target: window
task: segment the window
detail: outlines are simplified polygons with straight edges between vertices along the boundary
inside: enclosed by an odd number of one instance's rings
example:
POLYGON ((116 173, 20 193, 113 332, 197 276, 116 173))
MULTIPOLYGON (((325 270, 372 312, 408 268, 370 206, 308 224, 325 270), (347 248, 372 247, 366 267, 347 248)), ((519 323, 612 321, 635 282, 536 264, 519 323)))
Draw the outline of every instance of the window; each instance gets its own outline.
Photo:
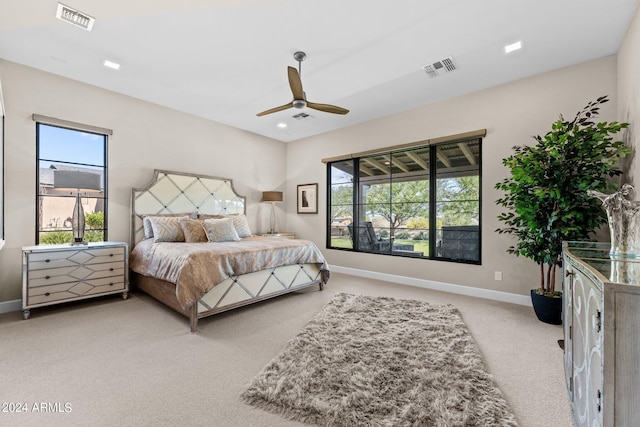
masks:
POLYGON ((467 139, 387 151, 383 153, 367 154, 328 162, 328 222, 327 247, 332 248, 398 256, 480 263, 480 226, 481 138, 467 139))
POLYGON ((107 240, 107 134, 90 132, 83 129, 70 128, 42 123, 36 121, 37 159, 37 185, 36 244, 56 244, 73 242, 71 219, 76 201, 75 193, 67 190, 59 190, 54 187, 54 175, 56 170, 99 174, 101 191, 80 193, 86 224, 84 240, 89 242, 107 240))

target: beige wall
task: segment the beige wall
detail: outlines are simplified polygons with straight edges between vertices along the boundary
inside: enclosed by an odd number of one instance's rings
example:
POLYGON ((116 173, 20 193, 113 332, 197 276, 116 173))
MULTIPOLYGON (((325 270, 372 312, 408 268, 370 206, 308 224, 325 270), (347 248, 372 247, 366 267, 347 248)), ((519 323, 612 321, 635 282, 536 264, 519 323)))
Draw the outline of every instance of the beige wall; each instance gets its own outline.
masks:
MULTIPOLYGON (((617 76, 618 88, 618 120, 631 123, 625 134, 625 139, 629 145, 635 148, 640 145, 640 27, 640 8, 636 12, 618 53, 618 72, 617 76)), ((626 165, 627 174, 625 182, 632 182, 637 188, 640 175, 640 160, 636 152, 629 160, 626 165)), ((635 200, 640 199, 640 188, 635 189, 635 200)))
MULTIPOLYGON (((147 185, 155 168, 211 175, 233 179, 236 191, 247 197, 250 226, 257 231, 268 230, 269 206, 259 203, 262 190, 285 190, 285 144, 220 124, 9 62, 0 60, 0 70, 6 110, 5 125, 5 246, 0 252, 0 302, 21 299, 21 246, 34 245, 36 200, 35 125, 31 117, 34 113, 111 129, 113 134, 109 141, 109 240, 128 241, 131 188, 147 185)), ((279 223, 284 227, 284 213, 280 212, 279 223)))
MULTIPOLYGON (((128 240, 130 190, 147 184, 154 168, 191 172, 232 178, 238 193, 248 196, 248 213, 253 230, 262 231, 268 228, 269 207, 259 203, 262 190, 285 190, 285 203, 278 206, 278 226, 317 243, 332 265, 526 295, 537 284, 538 271, 533 262, 506 254, 505 250, 511 243, 510 238, 493 232, 501 224, 495 219, 500 211, 494 204, 499 195, 492 186, 507 175, 500 159, 510 155, 512 145, 532 143, 530 135, 546 132, 560 113, 570 118, 589 101, 606 94, 614 100, 602 109, 602 120, 626 120, 632 122, 631 140, 636 141, 639 129, 631 118, 639 111, 638 73, 640 65, 631 51, 639 51, 638 20, 637 16, 618 57, 613 56, 551 72, 304 140, 285 144, 226 126, 12 63, 0 60, 0 68, 6 108, 5 145, 5 213, 6 246, 0 253, 0 302, 19 299, 21 286, 20 247, 34 243, 35 211, 35 126, 30 116, 35 113, 112 129, 114 133, 109 145, 109 240, 128 240), (326 193, 326 168, 321 158, 464 132, 483 128, 488 129, 483 144, 482 233, 483 261, 481 266, 392 257, 325 249, 326 193), (319 214, 296 215, 296 185, 319 182, 319 214), (494 281, 494 271, 503 271, 503 282, 494 281)), ((631 173, 640 166, 635 162, 631 173)))
POLYGON ((493 231, 501 225, 496 218, 500 211, 494 202, 500 195, 494 188, 494 184, 506 176, 507 171, 500 160, 512 153, 511 146, 532 143, 530 135, 546 133, 561 112, 566 118, 571 118, 590 101, 602 95, 609 95, 612 101, 602 108, 601 120, 616 120, 616 56, 612 56, 551 72, 344 129, 287 145, 287 195, 295 195, 297 184, 319 182, 319 215, 296 215, 294 196, 287 199, 288 226, 302 237, 315 241, 321 248, 325 248, 326 196, 326 168, 319 159, 377 148, 486 128, 488 136, 483 140, 482 189, 482 266, 385 256, 326 249, 324 253, 331 265, 353 268, 414 278, 528 295, 530 289, 538 286, 539 271, 534 262, 507 254, 505 250, 513 241, 507 236, 501 236, 493 231), (503 271, 503 282, 494 281, 494 271, 503 271))

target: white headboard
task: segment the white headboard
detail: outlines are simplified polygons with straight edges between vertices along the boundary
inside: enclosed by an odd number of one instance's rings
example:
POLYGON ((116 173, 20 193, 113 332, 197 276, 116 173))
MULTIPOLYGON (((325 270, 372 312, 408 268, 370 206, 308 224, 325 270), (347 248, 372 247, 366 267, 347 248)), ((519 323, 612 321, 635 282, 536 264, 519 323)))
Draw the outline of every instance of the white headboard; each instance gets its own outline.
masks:
POLYGON ((232 180, 223 178, 161 170, 155 170, 152 181, 145 187, 132 189, 131 212, 131 248, 144 238, 143 223, 142 216, 158 214, 186 214, 221 215, 246 214, 246 197, 238 195, 233 188, 232 180))

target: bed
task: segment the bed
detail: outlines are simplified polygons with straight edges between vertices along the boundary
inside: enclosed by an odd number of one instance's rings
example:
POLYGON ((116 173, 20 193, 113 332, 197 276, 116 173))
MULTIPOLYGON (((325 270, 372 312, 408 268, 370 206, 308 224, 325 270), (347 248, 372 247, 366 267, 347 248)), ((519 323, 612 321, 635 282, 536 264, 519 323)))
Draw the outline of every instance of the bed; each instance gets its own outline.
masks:
POLYGON ((131 285, 189 318, 191 332, 197 331, 198 319, 316 285, 322 290, 330 275, 326 261, 315 244, 307 240, 265 237, 251 234, 246 217, 246 198, 236 193, 230 179, 161 170, 155 170, 151 182, 143 188, 133 188, 131 203, 131 252, 129 262, 131 285))

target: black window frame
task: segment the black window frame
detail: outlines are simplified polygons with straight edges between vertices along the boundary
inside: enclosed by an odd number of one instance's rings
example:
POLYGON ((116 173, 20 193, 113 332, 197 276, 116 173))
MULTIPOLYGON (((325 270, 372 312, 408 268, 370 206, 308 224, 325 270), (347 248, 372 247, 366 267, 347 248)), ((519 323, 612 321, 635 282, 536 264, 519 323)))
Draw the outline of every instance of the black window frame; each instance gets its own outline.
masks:
MULTIPOLYGON (((40 167, 41 161, 50 162, 64 165, 68 167, 89 168, 98 168, 102 169, 103 190, 101 195, 84 196, 84 198, 94 198, 102 200, 103 208, 103 229, 91 229, 94 231, 102 231, 102 241, 108 241, 108 201, 109 197, 108 180, 108 146, 110 133, 91 130, 82 125, 78 127, 69 126, 43 121, 39 121, 34 118, 36 129, 36 201, 35 234, 35 241, 36 245, 41 244, 40 239, 42 233, 46 233, 49 231, 41 230, 40 211, 40 201, 41 197, 76 197, 71 195, 44 195, 40 194, 40 167), (103 165, 97 165, 67 161, 58 159, 46 159, 40 157, 40 126, 54 127, 81 133, 96 135, 103 138, 103 165)), ((51 230, 54 231, 67 231, 66 228, 59 230, 51 230)), ((67 227, 69 232, 71 227, 67 227)))
MULTIPOLYGON (((346 248, 332 245, 333 210, 332 199, 332 166, 341 162, 353 162, 353 171, 351 175, 352 201, 352 218, 365 218, 359 210, 361 205, 359 201, 362 196, 361 192, 363 188, 360 181, 360 161, 372 155, 367 153, 360 156, 354 155, 347 159, 327 161, 327 189, 326 248, 329 249, 368 253, 379 255, 396 256, 479 265, 482 264, 482 148, 483 138, 476 136, 470 139, 456 139, 440 143, 435 143, 387 150, 374 154, 379 155, 389 155, 391 160, 395 154, 420 149, 429 149, 428 167, 429 192, 428 199, 428 253, 421 256, 412 256, 410 251, 404 254, 390 249, 381 252, 359 249, 359 238, 353 238, 361 231, 353 232, 359 226, 352 223, 349 231, 352 247, 346 248), (437 186, 442 168, 438 163, 438 157, 437 150, 441 147, 452 144, 466 144, 472 142, 477 144, 477 175, 478 179, 477 200, 467 200, 467 202, 477 202, 477 225, 469 226, 447 226, 450 235, 458 233, 458 237, 478 236, 471 242, 471 246, 477 245, 477 259, 467 251, 467 256, 472 256, 472 259, 447 255, 446 251, 439 249, 438 243, 442 236, 442 231, 437 228, 438 212, 438 203, 444 203, 437 200, 438 195, 437 186)), ((389 182, 393 183, 393 173, 389 173, 389 182)), ((475 174, 467 172, 466 176, 475 176, 475 174)), ((473 171, 473 167, 469 166, 469 171, 473 171)))

